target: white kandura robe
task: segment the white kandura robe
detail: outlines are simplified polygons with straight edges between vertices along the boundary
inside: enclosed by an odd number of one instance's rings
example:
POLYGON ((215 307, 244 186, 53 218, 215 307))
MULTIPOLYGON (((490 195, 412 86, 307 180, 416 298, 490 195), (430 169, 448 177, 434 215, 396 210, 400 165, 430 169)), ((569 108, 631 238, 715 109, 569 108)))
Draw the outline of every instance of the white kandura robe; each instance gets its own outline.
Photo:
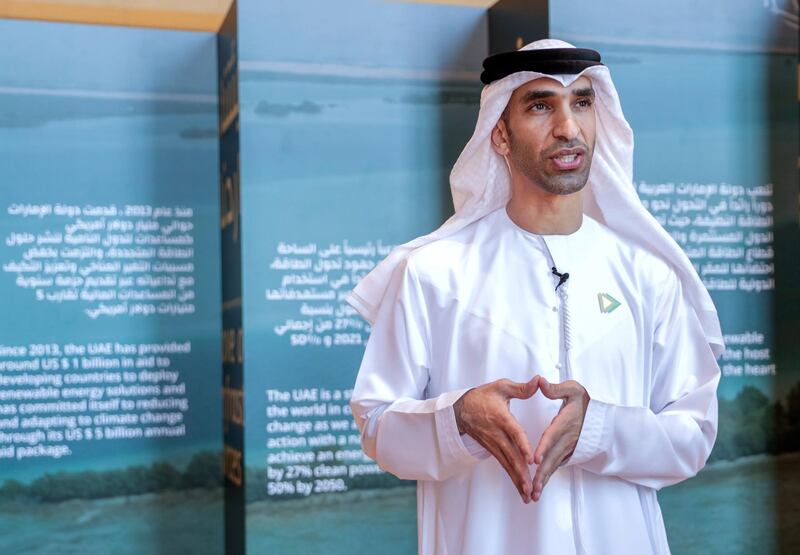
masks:
MULTIPOLYGON (((614 233, 584 214, 580 229, 571 235, 537 236, 517 227, 502 207, 454 234, 413 251, 395 271, 371 333, 351 401, 365 452, 386 470, 404 479, 417 479, 419 550, 420 554, 640 554, 670 552, 655 490, 693 476, 704 464, 716 439, 718 366, 702 328, 683 295, 680 281, 666 263, 642 250, 622 243, 614 233), (525 505, 503 467, 471 437, 458 435, 452 404, 469 388, 502 378, 524 383, 537 373, 554 383, 573 378, 586 388, 591 398, 578 444, 572 457, 552 475, 539 502, 525 505), (601 311, 598 295, 606 293, 622 304, 610 312, 601 311), (569 280, 556 292, 551 257, 560 272, 570 272, 569 280)), ((538 393, 529 400, 511 400, 511 411, 526 430, 533 449, 562 404, 538 393)))

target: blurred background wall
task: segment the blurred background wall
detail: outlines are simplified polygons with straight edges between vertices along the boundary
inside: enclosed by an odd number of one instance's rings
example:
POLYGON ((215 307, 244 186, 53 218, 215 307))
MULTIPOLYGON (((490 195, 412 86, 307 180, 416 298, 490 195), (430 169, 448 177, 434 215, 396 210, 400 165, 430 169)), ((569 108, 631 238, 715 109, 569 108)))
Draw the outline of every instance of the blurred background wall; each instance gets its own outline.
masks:
POLYGON ((0 329, 0 549, 4 553, 128 553, 221 552, 222 545, 220 302, 216 40, 215 33, 0 19, 0 165, 3 174, 0 192, 0 296, 4 314, 0 329))

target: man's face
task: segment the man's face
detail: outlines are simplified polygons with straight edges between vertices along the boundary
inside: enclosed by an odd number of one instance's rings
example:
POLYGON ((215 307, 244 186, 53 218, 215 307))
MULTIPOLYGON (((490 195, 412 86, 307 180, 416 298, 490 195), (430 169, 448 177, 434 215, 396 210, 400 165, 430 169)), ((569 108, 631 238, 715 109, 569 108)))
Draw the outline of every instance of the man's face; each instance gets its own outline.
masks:
POLYGON ((539 78, 524 84, 513 92, 503 117, 492 132, 492 139, 495 150, 502 155, 507 155, 513 172, 520 172, 530 181, 548 193, 562 195, 568 195, 581 190, 587 182, 595 143, 596 120, 594 103, 595 97, 590 80, 582 76, 566 87, 551 78, 539 78))

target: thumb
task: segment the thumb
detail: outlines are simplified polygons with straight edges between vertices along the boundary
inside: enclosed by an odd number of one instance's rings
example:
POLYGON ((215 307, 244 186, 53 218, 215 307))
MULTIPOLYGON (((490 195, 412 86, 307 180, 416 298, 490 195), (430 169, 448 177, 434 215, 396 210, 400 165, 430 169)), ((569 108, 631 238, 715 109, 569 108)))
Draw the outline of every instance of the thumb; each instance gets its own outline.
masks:
POLYGON ((567 393, 562 386, 562 384, 557 384, 549 383, 544 377, 540 377, 538 385, 542 392, 547 398, 552 399, 563 399, 567 397, 567 393))
POLYGON ((539 388, 538 382, 539 376, 537 375, 527 382, 521 383, 508 380, 505 386, 505 393, 508 398, 527 399, 533 396, 539 388))

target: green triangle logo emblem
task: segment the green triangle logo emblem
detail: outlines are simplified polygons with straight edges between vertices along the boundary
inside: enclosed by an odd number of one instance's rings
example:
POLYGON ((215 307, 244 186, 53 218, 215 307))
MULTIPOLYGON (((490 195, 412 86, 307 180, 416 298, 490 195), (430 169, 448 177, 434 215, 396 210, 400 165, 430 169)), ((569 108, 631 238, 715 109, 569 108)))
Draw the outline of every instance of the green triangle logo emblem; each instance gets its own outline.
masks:
POLYGON ((598 299, 600 311, 602 313, 611 313, 621 305, 620 301, 616 300, 615 298, 610 295, 606 293, 598 293, 598 299))

